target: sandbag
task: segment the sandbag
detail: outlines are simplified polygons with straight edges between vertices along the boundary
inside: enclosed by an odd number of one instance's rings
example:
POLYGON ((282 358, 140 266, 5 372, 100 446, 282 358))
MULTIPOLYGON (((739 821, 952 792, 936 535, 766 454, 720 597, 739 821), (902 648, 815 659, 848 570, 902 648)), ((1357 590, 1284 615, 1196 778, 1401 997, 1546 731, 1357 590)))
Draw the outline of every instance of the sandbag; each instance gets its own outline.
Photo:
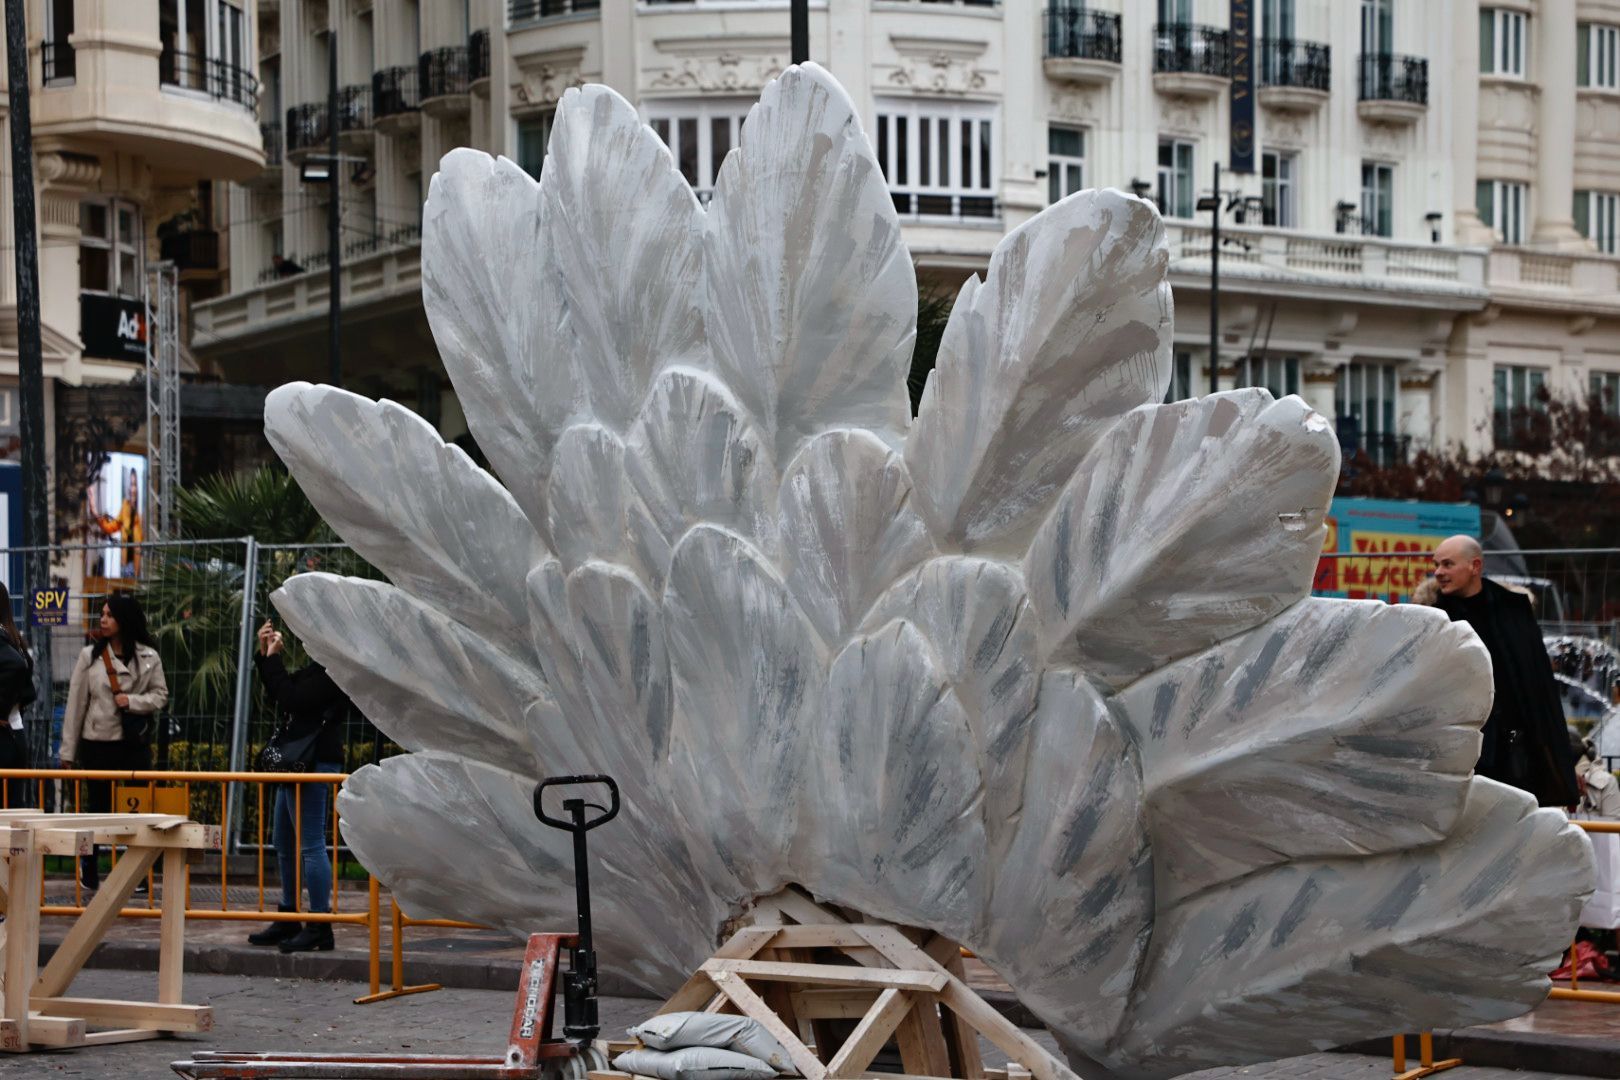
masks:
POLYGON ((782 1073, 797 1075, 797 1071, 780 1043, 757 1021, 744 1016, 698 1012, 676 1012, 656 1016, 637 1027, 629 1029, 629 1034, 654 1050, 671 1051, 694 1046, 723 1048, 761 1060, 782 1073))
POLYGON ((692 1046, 673 1051, 638 1049, 618 1055, 613 1061, 614 1068, 621 1071, 659 1078, 659 1080, 773 1080, 777 1071, 762 1060, 729 1050, 710 1047, 692 1046))

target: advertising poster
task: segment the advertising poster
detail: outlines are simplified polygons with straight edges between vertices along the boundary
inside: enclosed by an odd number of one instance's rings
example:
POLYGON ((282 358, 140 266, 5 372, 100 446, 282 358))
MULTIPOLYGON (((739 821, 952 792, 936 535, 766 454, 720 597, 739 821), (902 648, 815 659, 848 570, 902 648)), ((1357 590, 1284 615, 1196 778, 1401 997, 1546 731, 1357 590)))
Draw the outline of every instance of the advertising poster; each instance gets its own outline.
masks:
POLYGON ((1432 570, 1432 551, 1447 537, 1459 534, 1479 536, 1480 512, 1476 505, 1354 498, 1334 499, 1329 511, 1324 552, 1340 552, 1340 556, 1320 559, 1312 595, 1356 599, 1380 599, 1390 603, 1405 602, 1432 570))
POLYGON ((86 578, 136 578, 140 571, 140 552, 137 546, 143 539, 143 514, 147 462, 143 454, 111 453, 96 480, 86 491, 86 518, 89 547, 86 551, 86 578))

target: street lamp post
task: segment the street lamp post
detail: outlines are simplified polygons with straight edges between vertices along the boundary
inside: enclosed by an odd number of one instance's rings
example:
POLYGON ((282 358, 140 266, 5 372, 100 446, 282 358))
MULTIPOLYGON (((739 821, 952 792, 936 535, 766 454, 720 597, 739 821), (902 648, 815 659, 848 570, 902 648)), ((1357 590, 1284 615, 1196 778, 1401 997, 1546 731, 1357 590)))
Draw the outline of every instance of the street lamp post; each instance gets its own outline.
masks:
POLYGON ((808 0, 791 0, 790 9, 790 45, 791 63, 798 64, 809 61, 809 35, 808 0))
POLYGON ((1213 167, 1213 186, 1212 195, 1198 199, 1196 207, 1199 211, 1209 210, 1212 214, 1209 350, 1210 354, 1209 387, 1212 394, 1218 391, 1219 333, 1219 255, 1221 244, 1220 229, 1221 207, 1221 163, 1217 160, 1213 167))

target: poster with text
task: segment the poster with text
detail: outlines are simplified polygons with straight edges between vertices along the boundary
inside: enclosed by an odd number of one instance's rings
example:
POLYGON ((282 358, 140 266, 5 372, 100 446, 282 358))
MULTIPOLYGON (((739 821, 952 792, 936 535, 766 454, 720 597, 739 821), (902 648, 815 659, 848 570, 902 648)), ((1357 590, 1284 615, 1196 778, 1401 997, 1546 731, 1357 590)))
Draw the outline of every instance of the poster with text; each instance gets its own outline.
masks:
POLYGON ((1447 537, 1459 534, 1478 537, 1480 528, 1480 511, 1476 505, 1354 498, 1334 499, 1327 520, 1328 531, 1313 587, 1313 595, 1354 599, 1381 599, 1391 603, 1404 602, 1432 571, 1432 551, 1447 537))
POLYGON ((85 513, 89 546, 86 551, 86 577, 137 578, 140 572, 140 544, 143 539, 143 516, 147 463, 144 455, 114 452, 109 455, 95 482, 87 489, 85 513))

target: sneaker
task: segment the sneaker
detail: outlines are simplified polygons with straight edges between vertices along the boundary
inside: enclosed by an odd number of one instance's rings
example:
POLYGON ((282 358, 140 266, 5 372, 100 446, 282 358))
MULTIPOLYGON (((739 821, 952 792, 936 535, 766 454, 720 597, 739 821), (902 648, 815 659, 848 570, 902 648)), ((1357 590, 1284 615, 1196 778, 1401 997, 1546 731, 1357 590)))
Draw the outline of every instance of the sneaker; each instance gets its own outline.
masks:
POLYGON ((136 886, 133 891, 132 895, 138 897, 144 897, 149 895, 149 884, 146 880, 142 880, 136 886))
POLYGON ((333 951, 335 947, 333 931, 330 923, 308 923, 296 935, 281 943, 279 947, 282 953, 290 953, 310 951, 333 951))

